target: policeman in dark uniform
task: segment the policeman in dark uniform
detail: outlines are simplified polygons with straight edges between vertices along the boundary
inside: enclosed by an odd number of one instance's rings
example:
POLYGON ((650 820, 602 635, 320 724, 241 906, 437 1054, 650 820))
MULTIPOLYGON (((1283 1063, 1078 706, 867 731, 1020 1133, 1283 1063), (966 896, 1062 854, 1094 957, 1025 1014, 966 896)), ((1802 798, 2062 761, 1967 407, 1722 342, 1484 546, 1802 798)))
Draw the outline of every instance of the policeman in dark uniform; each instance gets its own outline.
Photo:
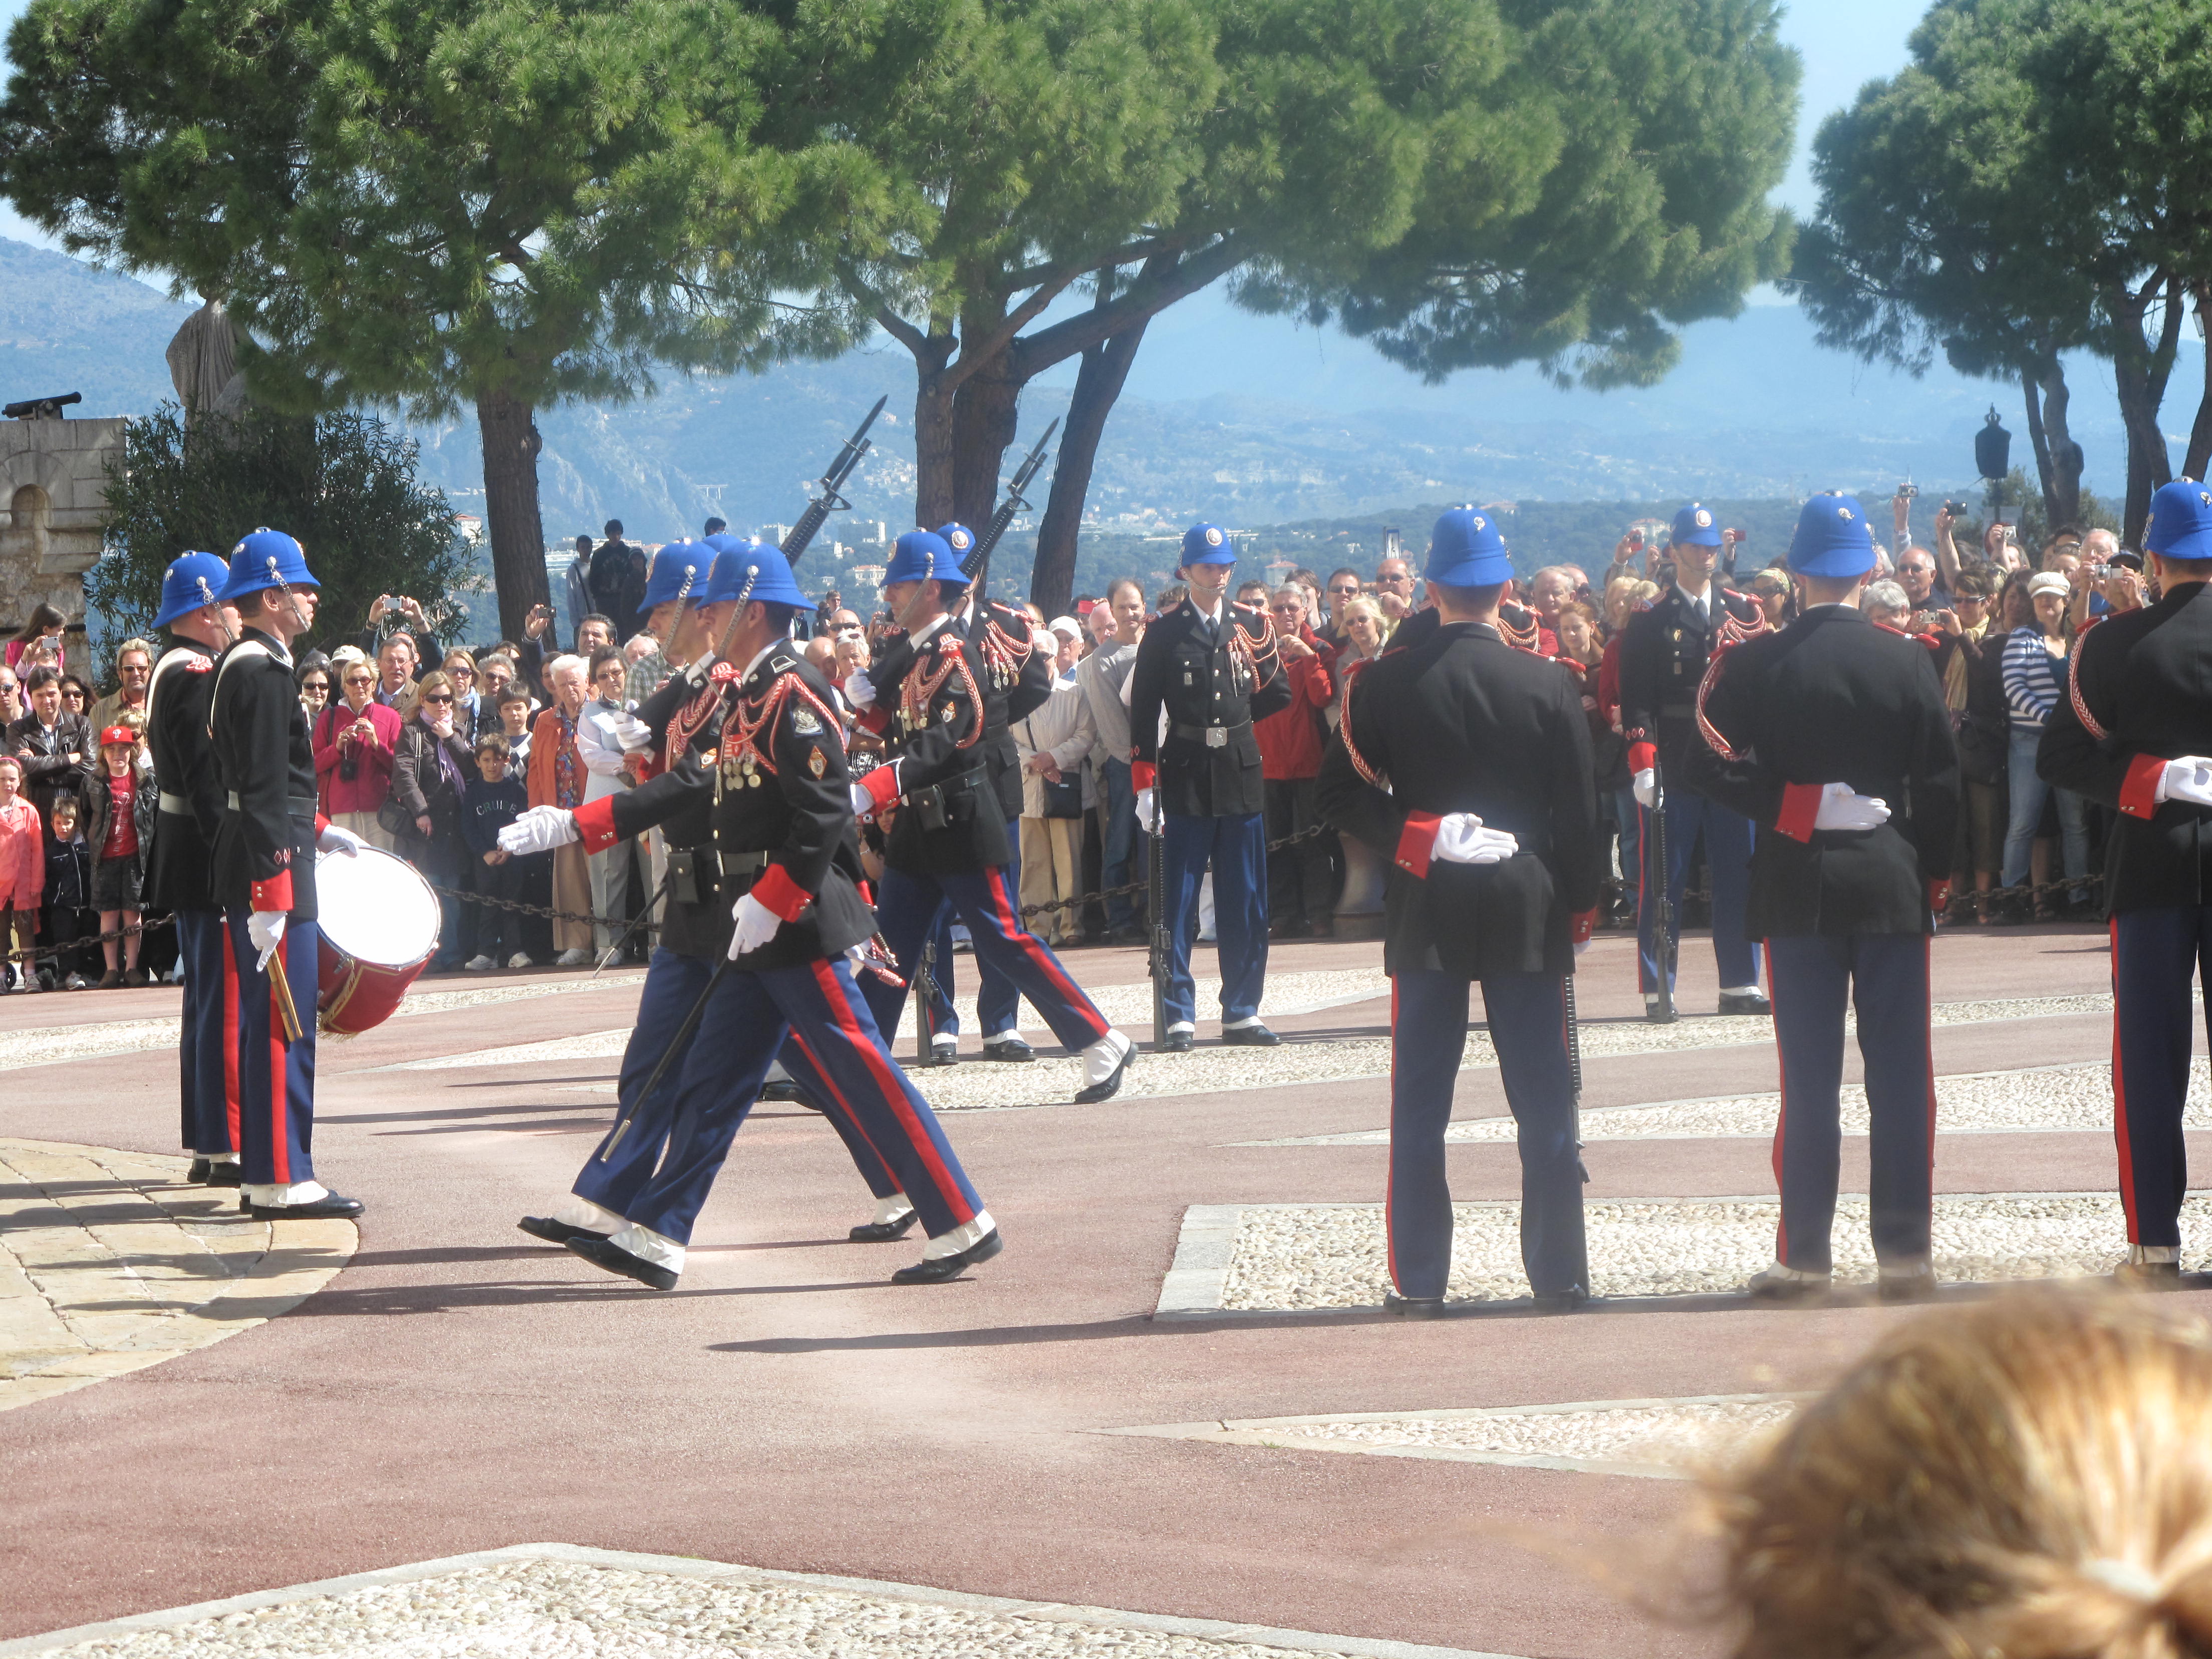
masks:
POLYGON ((2080 792, 2118 811, 2106 845, 2105 900, 2111 923, 2114 1018, 2115 1130, 2130 1251, 2116 1278, 2131 1288, 2179 1288, 2179 1212, 2187 1185, 2182 1117, 2191 1066, 2193 976, 2212 971, 2212 485, 2180 479, 2155 492, 2142 538, 2162 586, 2158 604, 2103 618, 2078 638, 2069 666, 2069 694, 2054 708, 2040 742, 2038 772, 2056 787, 2080 792))
MULTIPOLYGON (((899 976, 910 983, 923 941, 945 903, 967 924, 978 961, 993 961, 1007 975, 1063 1044, 1083 1055, 1085 1078, 1077 1102, 1103 1101, 1117 1091, 1135 1049, 1131 1039, 1112 1028, 1047 946, 1024 926, 1009 876, 1006 823, 984 759, 986 661, 980 644, 952 627, 952 612, 968 583, 946 541, 930 531, 915 531, 900 537, 885 574, 884 599, 908 635, 904 665, 896 677, 872 684, 872 705, 866 718, 893 744, 893 757, 852 786, 854 810, 866 813, 897 807, 888 838, 878 908, 884 938, 896 959, 899 976)), ((866 990, 879 1028, 895 1031, 906 990, 887 981, 873 980, 866 990)))
POLYGON ((173 915, 184 975, 180 1051, 182 1145, 194 1154, 187 1180, 215 1186, 239 1185, 238 1103, 229 1056, 235 1054, 236 1031, 226 1014, 224 923, 210 881, 210 850, 223 815, 223 795, 216 781, 208 731, 216 658, 238 632, 237 613, 216 600, 230 574, 223 562, 212 553, 192 551, 179 556, 165 572, 156 626, 169 628, 174 642, 156 664, 149 685, 146 736, 161 789, 147 868, 147 908, 173 915))
POLYGON ((1774 1154, 1783 1208, 1776 1262, 1750 1281, 1753 1296, 1784 1300, 1827 1287, 1840 1147, 1839 1103, 1847 1012, 1855 1006, 1871 1122, 1871 1229, 1884 1299, 1911 1300, 1933 1292, 1929 1252, 1934 1101, 1929 944, 1949 871, 1962 781, 1942 685, 1919 641, 1870 623, 1854 603, 1876 559, 1865 517, 1853 497, 1827 493, 1806 502, 1788 554, 1804 609, 1784 630, 1731 647, 1714 660, 1698 697, 1699 743, 1681 758, 1680 786, 1760 826, 1747 914, 1750 930, 1766 941, 1783 1091, 1774 1154))
POLYGON ((295 680, 289 642, 311 630, 319 594, 297 541, 284 533, 259 527, 236 545, 218 601, 235 607, 242 629, 216 669, 210 720, 214 770, 226 801, 212 847, 213 892, 224 908, 238 1028, 237 1073, 243 1206, 256 1219, 356 1217, 363 1206, 317 1182, 311 1157, 319 961, 315 881, 315 852, 358 853, 359 838, 320 818, 308 726, 295 680))
POLYGON ((1674 562, 1677 580, 1648 610, 1631 616, 1623 635, 1620 659, 1620 719, 1630 738, 1629 765, 1644 820, 1640 846, 1653 848, 1650 811, 1662 794, 1668 869, 1638 869, 1639 980, 1649 1012, 1656 1012, 1659 999, 1654 927, 1657 907, 1653 884, 1663 878, 1673 913, 1678 917, 1690 862, 1701 831, 1711 878, 1712 935, 1721 986, 1718 1011, 1723 1014, 1765 1014, 1771 1011, 1759 988, 1759 948, 1744 925, 1753 838, 1749 820, 1703 796, 1672 787, 1674 772, 1697 743, 1694 698, 1712 650, 1765 629, 1763 613, 1754 600, 1722 589, 1711 578, 1722 538, 1713 513, 1693 502, 1676 514, 1666 556, 1674 562))
MULTIPOLYGON (((795 650, 789 629, 793 613, 811 610, 779 551, 758 545, 744 551, 742 570, 716 574, 708 592, 707 628, 728 635, 728 653, 710 675, 711 841, 708 845, 718 902, 732 904, 723 960, 703 982, 712 988, 697 1037, 681 1059, 665 1150, 619 1212, 624 1224, 607 1237, 578 1229, 568 1248, 605 1268, 663 1290, 676 1284, 696 1216, 777 1053, 790 1037, 811 1066, 803 1079, 889 1163, 930 1235, 922 1261, 894 1274, 896 1283, 939 1282, 1000 1253, 1001 1240, 928 1108, 890 1059, 853 979, 853 962, 865 958, 876 922, 863 896, 842 733, 827 684, 795 650)), ((658 781, 568 815, 587 845, 608 842, 651 818, 629 819, 630 804, 658 781)), ((687 742, 696 765, 705 760, 694 733, 687 742)))
MULTIPOLYGON (((676 1121, 683 1063, 696 1037, 684 1031, 685 1018, 726 953, 732 924, 729 904, 721 898, 713 823, 717 713, 727 683, 709 678, 713 646, 727 623, 757 544, 726 537, 720 553, 691 542, 664 546, 652 567, 645 601, 671 665, 680 670, 637 713, 654 732, 661 771, 641 785, 572 811, 550 807, 532 809, 501 832, 501 845, 524 855, 583 838, 597 847, 658 827, 667 840, 671 873, 670 895, 619 1073, 616 1121, 582 1168, 568 1198, 550 1216, 525 1216, 518 1224, 524 1231, 560 1245, 574 1237, 604 1238, 629 1226, 629 1210, 659 1163, 676 1121), (673 1047, 678 1050, 650 1097, 641 1097, 644 1085, 673 1047), (718 592, 723 596, 712 610, 702 603, 718 592)), ((918 1213, 848 1114, 835 1109, 835 1095, 817 1082, 813 1093, 878 1199, 877 1217, 849 1232, 855 1242, 888 1242, 911 1229, 918 1213)), ((815 1070, 793 1042, 782 1058, 812 1080, 815 1070)))
POLYGON ((1288 706, 1291 694, 1266 611, 1227 599, 1235 553, 1227 532, 1204 523, 1185 532, 1180 574, 1190 598, 1147 626, 1130 676, 1130 711, 1137 816, 1149 831, 1161 820, 1170 963, 1165 999, 1168 1030, 1158 1035, 1163 1050, 1186 1052, 1194 1041, 1194 989, 1189 964, 1203 877, 1211 863, 1222 984, 1223 1043, 1270 1047, 1279 1040, 1260 1020, 1268 946, 1263 772, 1253 722, 1288 706))
POLYGON ((1565 1312, 1588 1299, 1588 1278, 1565 981, 1594 924, 1601 859, 1589 734, 1577 682, 1555 663, 1507 645, 1494 621, 1512 566, 1496 525, 1484 512, 1462 507, 1436 521, 1425 575, 1438 618, 1417 645, 1382 656, 1354 678, 1320 778, 1322 814, 1391 861, 1386 885, 1386 969, 1393 982, 1392 1118, 1388 1214, 1392 1312, 1419 1318, 1443 1313, 1454 1227, 1443 1146, 1468 1024, 1470 985, 1479 981, 1507 1101, 1516 1121, 1522 1173, 1522 1235, 1523 1265, 1539 1306, 1565 1312))

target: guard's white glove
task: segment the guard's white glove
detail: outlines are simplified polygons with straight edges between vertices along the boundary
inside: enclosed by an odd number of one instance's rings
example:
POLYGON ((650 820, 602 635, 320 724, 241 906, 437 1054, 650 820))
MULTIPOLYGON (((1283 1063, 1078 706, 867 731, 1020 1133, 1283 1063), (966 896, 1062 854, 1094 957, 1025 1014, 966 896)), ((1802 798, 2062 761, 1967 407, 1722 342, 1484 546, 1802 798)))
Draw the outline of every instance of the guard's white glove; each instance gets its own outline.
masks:
POLYGON ((570 811, 551 806, 527 808, 516 820, 499 831, 497 840, 501 850, 517 855, 533 854, 580 841, 580 836, 570 811))
POLYGON ((1656 809, 1658 800, 1658 789, 1655 768, 1644 768, 1634 774, 1632 782, 1632 790, 1637 803, 1647 810, 1656 809))
POLYGON ((317 846, 319 851, 328 853, 340 853, 349 855, 357 854, 365 844, 362 839, 350 831, 334 823, 325 826, 318 835, 317 846))
POLYGON ((1891 811, 1882 799, 1856 794, 1847 783, 1837 782, 1823 785, 1823 796, 1818 807, 1814 827, 1819 830, 1869 830, 1881 826, 1891 817, 1891 811))
POLYGON ((2154 795, 2157 801, 2176 800, 2196 805, 2212 807, 2212 758, 2186 755, 2167 762, 2154 795))
POLYGON ((611 723, 611 727, 621 747, 627 754, 651 747, 655 738, 653 728, 633 714, 625 714, 611 723))
POLYGON ((875 686, 866 670, 855 670, 845 678, 842 689, 848 702, 856 708, 866 708, 872 706, 876 697, 875 686))
POLYGON ((251 912, 248 921, 249 941, 259 951, 256 970, 264 972, 281 945, 286 929, 287 915, 283 911, 256 911, 251 912))
POLYGON ((774 938, 781 923, 777 915, 748 892, 738 898, 732 911, 735 926, 727 956, 733 960, 768 945, 774 938))
POLYGON ((848 784, 849 799, 853 812, 858 817, 866 817, 873 815, 878 809, 872 795, 865 784, 859 781, 853 781, 848 784))
POLYGON ((1440 820, 1431 856, 1452 862, 1473 865, 1494 865, 1515 855, 1518 849, 1516 839, 1509 833, 1485 829, 1480 817, 1471 814, 1455 813, 1445 816, 1440 820))
POLYGON ((1155 792, 1152 787, 1136 791, 1134 800, 1134 809, 1139 827, 1147 833, 1154 832, 1154 807, 1155 792))

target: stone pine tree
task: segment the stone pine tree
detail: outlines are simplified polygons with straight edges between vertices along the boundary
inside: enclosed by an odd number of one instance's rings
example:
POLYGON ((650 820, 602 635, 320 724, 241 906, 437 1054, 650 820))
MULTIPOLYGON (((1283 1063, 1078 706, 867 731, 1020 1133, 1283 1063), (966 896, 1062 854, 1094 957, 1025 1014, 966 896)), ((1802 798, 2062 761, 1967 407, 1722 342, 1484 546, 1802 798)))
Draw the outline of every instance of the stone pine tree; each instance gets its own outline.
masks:
POLYGON ((72 250, 223 300, 252 337, 244 358, 256 400, 296 411, 365 402, 396 404, 422 418, 473 410, 482 431, 489 526, 504 630, 519 636, 526 607, 547 597, 537 477, 538 410, 568 399, 618 399, 649 390, 655 365, 721 368, 744 362, 773 335, 786 345, 834 345, 811 317, 784 309, 737 248, 807 177, 810 158, 753 148, 760 58, 778 46, 775 26, 728 0, 34 0, 8 40, 15 70, 0 110, 0 191, 72 250))

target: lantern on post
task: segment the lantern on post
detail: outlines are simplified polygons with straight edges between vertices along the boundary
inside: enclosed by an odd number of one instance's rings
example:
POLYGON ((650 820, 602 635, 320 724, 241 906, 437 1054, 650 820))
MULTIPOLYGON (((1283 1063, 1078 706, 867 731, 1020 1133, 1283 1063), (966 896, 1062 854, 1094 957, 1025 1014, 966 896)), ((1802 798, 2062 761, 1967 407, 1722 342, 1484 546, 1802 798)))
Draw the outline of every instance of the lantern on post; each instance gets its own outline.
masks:
POLYGON ((1988 484, 1990 517, 1994 520, 2002 513, 2003 484, 2008 477, 2011 434, 2002 427, 1999 415, 1992 404, 1987 415, 1984 426, 1975 436, 1974 449, 1978 474, 1988 484))

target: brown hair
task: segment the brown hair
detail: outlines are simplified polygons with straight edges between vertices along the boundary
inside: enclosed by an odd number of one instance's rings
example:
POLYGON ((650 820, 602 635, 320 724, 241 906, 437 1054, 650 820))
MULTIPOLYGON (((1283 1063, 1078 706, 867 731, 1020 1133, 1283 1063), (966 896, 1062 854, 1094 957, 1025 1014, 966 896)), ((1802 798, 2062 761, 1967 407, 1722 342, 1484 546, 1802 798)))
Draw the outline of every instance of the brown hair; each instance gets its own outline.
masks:
POLYGON ((441 671, 434 671, 422 676, 407 690, 407 700, 402 711, 403 721, 412 721, 423 708, 425 698, 433 691, 445 691, 458 698, 458 692, 450 678, 441 671))
POLYGON ((1853 1659, 1926 1655, 1930 1659, 2185 1659, 2212 1652, 2212 1352, 2203 1328, 2104 1294, 2043 1289, 1921 1316, 1878 1346, 1749 1465, 1723 1478, 1713 1491, 1723 1551, 1721 1595, 1736 1659, 1853 1659))

